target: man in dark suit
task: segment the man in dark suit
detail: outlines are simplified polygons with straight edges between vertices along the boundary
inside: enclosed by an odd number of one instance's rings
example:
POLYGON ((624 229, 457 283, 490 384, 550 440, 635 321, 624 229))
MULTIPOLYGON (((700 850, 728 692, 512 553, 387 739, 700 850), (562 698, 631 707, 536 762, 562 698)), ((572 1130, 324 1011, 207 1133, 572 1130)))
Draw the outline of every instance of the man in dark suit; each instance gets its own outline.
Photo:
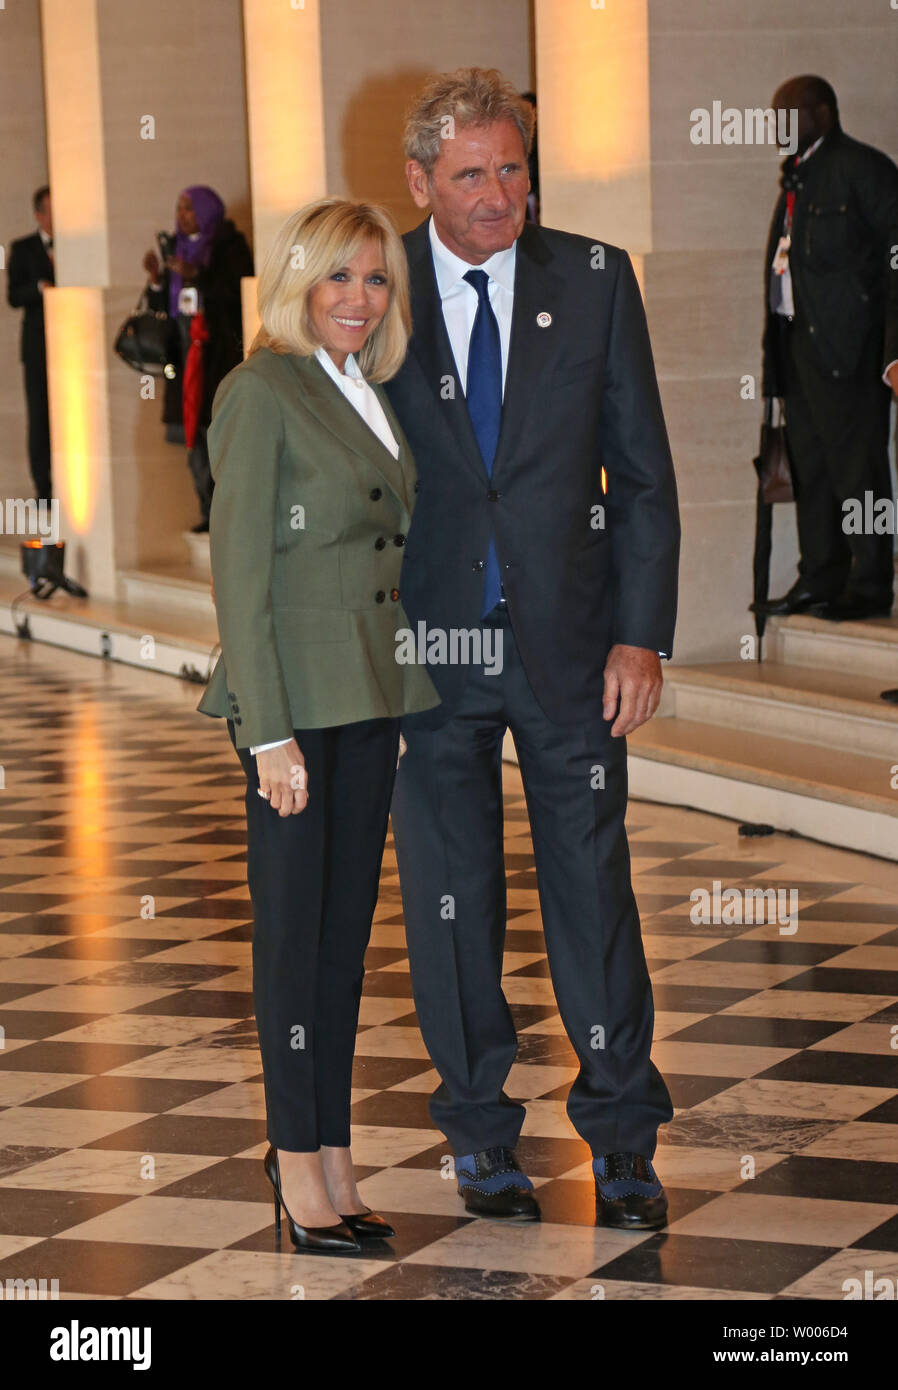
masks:
POLYGON ((37 500, 50 500, 52 495, 50 436, 43 301, 43 287, 55 284, 50 190, 45 185, 34 194, 33 206, 38 231, 11 243, 7 280, 7 297, 11 307, 24 309, 20 343, 20 356, 23 363, 28 419, 28 445, 30 465, 37 500))
POLYGON ((893 534, 875 519, 878 513, 892 514, 892 489, 888 444, 891 391, 898 392, 898 167, 881 152, 848 137, 841 128, 835 91, 824 79, 809 75, 790 79, 774 94, 773 109, 798 111, 797 152, 782 164, 781 192, 772 219, 765 262, 764 396, 782 398, 794 479, 800 552, 799 576, 789 592, 765 605, 768 613, 789 614, 809 610, 836 621, 889 614, 893 600, 893 534))
POLYGON ((599 1220, 642 1230, 665 1224, 666 1198, 651 1164, 659 1125, 673 1116, 668 1090, 650 1058, 654 1012, 623 826, 627 802, 626 735, 655 713, 662 685, 660 657, 671 653, 675 620, 679 527, 675 483, 640 293, 628 255, 621 249, 525 223, 532 110, 495 70, 469 69, 433 78, 412 108, 405 133, 412 198, 433 216, 405 238, 412 283, 413 334, 407 362, 386 388, 416 457, 420 491, 401 570, 403 603, 443 704, 403 722, 408 749, 400 765, 392 809, 414 994, 422 1035, 441 1078, 430 1113, 453 1147, 459 1190, 472 1213, 537 1220, 540 1210, 514 1153, 525 1110, 502 1089, 518 1048, 515 1027, 501 984, 506 915, 500 754, 506 729, 514 736, 530 817, 544 931, 559 1011, 581 1067, 567 1100, 570 1119, 592 1149, 599 1220), (481 660, 460 638, 480 632, 481 660))

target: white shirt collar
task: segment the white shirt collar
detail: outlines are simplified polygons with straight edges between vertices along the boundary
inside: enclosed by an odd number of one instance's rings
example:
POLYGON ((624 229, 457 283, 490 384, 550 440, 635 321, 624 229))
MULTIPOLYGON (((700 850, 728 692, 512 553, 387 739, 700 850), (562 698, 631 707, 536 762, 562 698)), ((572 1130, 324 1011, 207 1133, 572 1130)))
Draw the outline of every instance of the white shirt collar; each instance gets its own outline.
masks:
POLYGON ((464 277, 466 273, 475 268, 483 270, 504 289, 513 293, 514 287, 517 240, 510 247, 495 253, 478 267, 474 267, 447 248, 437 234, 434 220, 431 215, 428 228, 438 290, 442 300, 464 277))
POLYGON ((796 162, 799 163, 803 162, 816 152, 822 144, 826 135, 820 137, 799 156, 796 162))
POLYGON ((42 241, 45 246, 52 240, 51 234, 46 232, 41 226, 38 229, 42 241))
POLYGON ((352 379, 364 380, 363 375, 352 353, 348 354, 344 366, 344 371, 340 372, 330 355, 324 347, 319 347, 314 355, 332 378, 339 384, 348 377, 352 379))

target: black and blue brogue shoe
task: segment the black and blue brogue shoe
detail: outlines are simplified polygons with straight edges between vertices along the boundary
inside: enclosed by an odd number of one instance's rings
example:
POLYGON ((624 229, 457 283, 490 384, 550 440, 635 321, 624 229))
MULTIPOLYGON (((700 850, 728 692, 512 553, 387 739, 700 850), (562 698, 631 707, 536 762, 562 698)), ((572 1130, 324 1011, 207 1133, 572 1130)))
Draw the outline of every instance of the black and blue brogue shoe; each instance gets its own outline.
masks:
POLYGON ((501 1145, 455 1158, 455 1170, 459 1194, 463 1197, 466 1210, 477 1215, 520 1221, 540 1220, 540 1210, 533 1193, 533 1184, 519 1168, 513 1149, 501 1145))
POLYGON ((668 1205, 666 1195, 650 1160, 640 1155, 624 1152, 617 1152, 595 1157, 593 1161, 596 1201, 596 1224, 623 1229, 648 1230, 660 1228, 666 1224, 668 1205))

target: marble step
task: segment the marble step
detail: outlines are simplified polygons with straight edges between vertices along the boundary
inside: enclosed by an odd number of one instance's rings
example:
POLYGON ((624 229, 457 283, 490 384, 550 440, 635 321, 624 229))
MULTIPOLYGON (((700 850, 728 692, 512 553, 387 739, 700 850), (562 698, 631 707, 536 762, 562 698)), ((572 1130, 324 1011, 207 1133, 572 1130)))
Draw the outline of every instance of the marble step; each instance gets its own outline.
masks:
POLYGON ((660 714, 698 723, 773 736, 866 756, 883 756, 898 764, 898 707, 879 698, 885 682, 875 676, 765 660, 761 663, 735 662, 670 668, 666 673, 664 698, 660 714))
MULTIPOLYGON (((193 610, 179 601, 167 604, 163 587, 150 592, 145 601, 109 600, 96 598, 80 599, 58 590, 46 602, 34 598, 20 577, 0 572, 0 632, 19 641, 32 640, 123 663, 168 676, 190 675, 191 680, 210 671, 217 651, 217 625, 211 600, 206 611, 199 604, 193 610)), ((188 698, 198 699, 185 684, 188 698)))
POLYGON ((170 564, 144 569, 122 570, 117 575, 120 597, 125 603, 143 606, 160 605, 165 608, 201 614, 214 620, 215 612, 211 592, 209 576, 198 572, 189 564, 170 564))
POLYGON ((827 668, 871 677, 890 687, 898 687, 898 613, 888 618, 870 619, 860 622, 833 623, 807 614, 770 619, 765 639, 765 650, 783 664, 827 668))
POLYGON ((211 576, 210 547, 209 533, 194 533, 186 530, 183 535, 188 555, 188 562, 198 577, 203 577, 207 579, 211 576))
POLYGON ((898 790, 891 789, 896 759, 883 751, 874 757, 834 749, 822 754, 819 744, 676 717, 657 717, 628 737, 630 795, 634 798, 685 806, 744 821, 772 824, 778 831, 795 833, 838 846, 898 860, 898 790))

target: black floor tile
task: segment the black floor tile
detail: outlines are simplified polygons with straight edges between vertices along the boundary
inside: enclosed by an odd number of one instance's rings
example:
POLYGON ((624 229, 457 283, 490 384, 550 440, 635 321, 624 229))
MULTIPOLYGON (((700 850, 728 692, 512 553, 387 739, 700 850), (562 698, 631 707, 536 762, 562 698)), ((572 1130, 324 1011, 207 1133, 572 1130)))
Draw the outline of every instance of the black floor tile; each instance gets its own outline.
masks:
POLYGON ((691 1236, 659 1233, 622 1255, 616 1256, 596 1268, 591 1277, 598 1282, 608 1279, 769 1294, 777 1293, 805 1275, 837 1252, 828 1247, 691 1236))
POLYGON ((894 1164, 853 1159, 849 1160, 798 1154, 790 1155, 737 1190, 751 1193, 874 1203, 898 1204, 898 1180, 894 1164))

